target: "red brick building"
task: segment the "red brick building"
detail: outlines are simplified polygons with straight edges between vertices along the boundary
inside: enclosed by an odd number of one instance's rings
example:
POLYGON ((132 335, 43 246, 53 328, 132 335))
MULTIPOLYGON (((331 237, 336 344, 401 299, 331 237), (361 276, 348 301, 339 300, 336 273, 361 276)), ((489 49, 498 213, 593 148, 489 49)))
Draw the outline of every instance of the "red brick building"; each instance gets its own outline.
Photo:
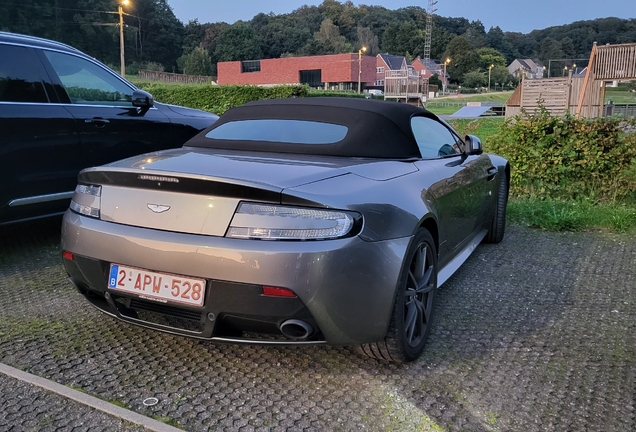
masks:
POLYGON ((311 87, 338 90, 357 90, 359 76, 362 88, 366 85, 372 85, 376 78, 376 57, 366 56, 361 56, 361 74, 359 74, 359 58, 357 53, 330 55, 281 58, 244 61, 220 62, 217 65, 219 85, 240 85, 244 84, 261 85, 294 84, 307 84, 311 87))

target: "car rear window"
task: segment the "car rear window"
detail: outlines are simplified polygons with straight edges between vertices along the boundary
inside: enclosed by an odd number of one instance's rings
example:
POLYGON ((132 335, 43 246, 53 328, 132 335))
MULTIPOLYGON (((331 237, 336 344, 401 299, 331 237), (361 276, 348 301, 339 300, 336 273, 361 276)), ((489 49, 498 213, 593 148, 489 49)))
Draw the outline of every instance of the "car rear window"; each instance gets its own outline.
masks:
POLYGON ((331 144, 336 143, 344 139, 348 131, 346 126, 330 123, 300 120, 278 119, 255 119, 249 120, 231 121, 220 125, 207 133, 206 137, 211 139, 245 141, 261 141, 302 144, 331 144))

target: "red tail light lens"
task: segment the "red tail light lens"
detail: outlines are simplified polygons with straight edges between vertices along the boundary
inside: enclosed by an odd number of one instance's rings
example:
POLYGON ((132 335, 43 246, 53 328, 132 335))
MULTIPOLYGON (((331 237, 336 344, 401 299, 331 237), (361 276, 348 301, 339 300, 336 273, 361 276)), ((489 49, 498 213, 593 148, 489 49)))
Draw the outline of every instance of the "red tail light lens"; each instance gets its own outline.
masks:
POLYGON ((281 297, 296 297, 295 293, 294 292, 290 290, 285 288, 268 286, 263 286, 263 295, 281 297))
POLYGON ((74 260, 74 256, 72 252, 67 251, 63 251, 62 254, 63 259, 70 260, 68 261, 72 261, 74 260))

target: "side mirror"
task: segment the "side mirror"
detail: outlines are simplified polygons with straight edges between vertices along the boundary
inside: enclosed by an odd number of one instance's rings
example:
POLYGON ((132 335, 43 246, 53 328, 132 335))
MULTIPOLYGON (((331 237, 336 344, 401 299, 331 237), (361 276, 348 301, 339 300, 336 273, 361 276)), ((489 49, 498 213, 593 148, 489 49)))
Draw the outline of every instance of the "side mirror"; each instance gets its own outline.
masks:
POLYGON ((479 155, 483 153, 483 150, 481 140, 477 137, 473 135, 466 135, 465 142, 466 146, 465 151, 466 155, 479 155))
POLYGON ((144 113, 150 108, 154 105, 154 101, 153 96, 149 93, 145 91, 141 90, 134 90, 132 97, 132 104, 133 106, 141 109, 142 113, 144 113))

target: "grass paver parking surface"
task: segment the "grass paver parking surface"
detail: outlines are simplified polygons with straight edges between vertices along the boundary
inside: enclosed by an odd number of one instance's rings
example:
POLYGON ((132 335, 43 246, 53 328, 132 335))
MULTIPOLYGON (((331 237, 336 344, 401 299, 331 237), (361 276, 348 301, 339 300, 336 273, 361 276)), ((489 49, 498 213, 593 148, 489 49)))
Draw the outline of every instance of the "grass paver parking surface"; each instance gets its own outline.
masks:
POLYGON ((634 408, 636 401, 636 237, 594 233, 549 233, 511 225, 501 245, 481 245, 458 273, 445 284, 438 296, 437 313, 427 349, 418 361, 402 367, 358 357, 351 349, 320 346, 298 348, 227 345, 195 341, 138 328, 114 320, 93 309, 67 280, 61 264, 58 220, 0 228, 0 362, 61 383, 189 430, 276 430, 517 431, 633 431, 636 427, 634 408), (142 401, 149 397, 159 398, 159 404, 146 408, 142 401))
POLYGON ((67 431, 76 430, 112 432, 145 432, 145 428, 116 418, 74 402, 45 390, 24 383, 0 374, 0 430, 12 432, 25 431, 67 431))

